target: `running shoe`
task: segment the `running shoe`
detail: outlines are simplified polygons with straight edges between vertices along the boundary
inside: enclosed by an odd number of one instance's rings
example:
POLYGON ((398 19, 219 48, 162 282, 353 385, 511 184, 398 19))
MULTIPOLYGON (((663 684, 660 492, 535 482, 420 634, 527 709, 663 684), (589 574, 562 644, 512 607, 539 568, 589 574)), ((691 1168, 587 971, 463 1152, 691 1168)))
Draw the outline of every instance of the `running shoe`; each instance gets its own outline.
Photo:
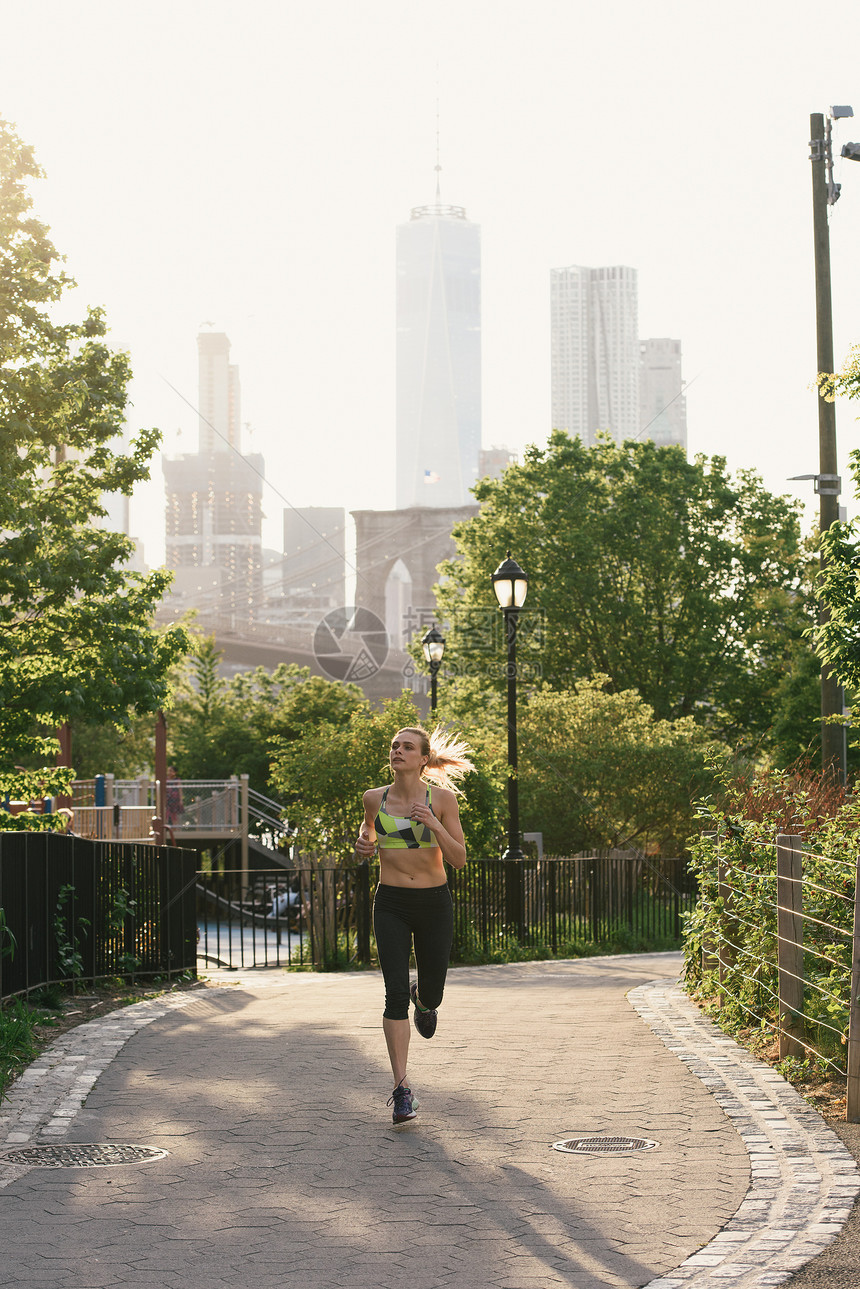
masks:
POLYGON ((392 1122, 396 1125, 409 1121, 417 1117, 417 1099, 409 1088, 400 1083, 394 1091, 387 1104, 393 1107, 392 1122))
POLYGON ((422 1009, 418 1003, 417 984, 413 982, 410 988, 410 995, 415 1008, 413 1017, 416 1030, 423 1038, 428 1039, 432 1038, 437 1028, 438 1016, 437 1010, 422 1009))

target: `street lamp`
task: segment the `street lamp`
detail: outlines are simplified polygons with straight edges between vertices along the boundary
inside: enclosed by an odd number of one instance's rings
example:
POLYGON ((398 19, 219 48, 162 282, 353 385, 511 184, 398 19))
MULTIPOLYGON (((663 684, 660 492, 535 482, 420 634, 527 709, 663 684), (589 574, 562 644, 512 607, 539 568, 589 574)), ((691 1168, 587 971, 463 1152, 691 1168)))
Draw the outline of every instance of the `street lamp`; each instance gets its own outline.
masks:
POLYGON ((437 704, 437 676, 442 661, 445 645, 444 638, 434 624, 422 638, 422 646, 425 659, 430 668, 431 680, 431 712, 435 713, 437 704))
POLYGON ((527 595, 528 576, 508 552, 508 558, 501 563, 492 575, 493 589, 504 616, 507 650, 507 714, 508 736, 508 799, 509 813, 508 846, 503 858, 507 860, 520 860, 524 857, 520 844, 517 763, 516 685, 517 677, 516 647, 517 617, 527 595))
MULTIPOLYGON (((833 181, 832 121, 853 117, 853 109, 845 104, 830 107, 827 119, 820 112, 811 116, 810 160, 812 164, 813 214, 815 272, 817 353, 817 372, 830 373, 834 370, 830 255, 828 209, 839 200, 841 185, 833 181)), ((839 517, 839 480, 837 458, 835 404, 819 396, 818 403, 819 446, 819 472, 816 478, 816 490, 820 498, 820 532, 825 533, 839 517)), ((836 774, 844 783, 845 770, 843 758, 844 731, 829 718, 841 716, 843 703, 838 679, 825 664, 821 669, 822 769, 825 774, 836 774)), ((843 154, 854 160, 852 152, 843 150, 843 154)))

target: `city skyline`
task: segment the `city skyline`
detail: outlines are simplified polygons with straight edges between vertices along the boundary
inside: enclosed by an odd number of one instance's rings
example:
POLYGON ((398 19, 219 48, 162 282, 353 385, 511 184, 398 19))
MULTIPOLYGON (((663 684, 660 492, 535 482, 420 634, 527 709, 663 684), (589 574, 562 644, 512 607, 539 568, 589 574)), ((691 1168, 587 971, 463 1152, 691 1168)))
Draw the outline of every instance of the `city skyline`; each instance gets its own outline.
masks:
MULTIPOLYGON (((813 485, 785 480, 818 469, 809 116, 833 103, 860 103, 850 35, 859 24, 855 6, 838 0, 827 13, 838 38, 826 53, 808 38, 808 23, 798 4, 727 5, 717 14, 660 0, 646 12, 629 0, 599 11, 547 1, 536 6, 503 4, 504 19, 489 33, 482 8, 442 0, 426 15, 376 0, 357 10, 345 3, 234 8, 212 0, 201 28, 199 6, 84 1, 73 10, 55 5, 46 29, 41 7, 4 6, 3 110, 46 170, 34 203, 79 285, 62 316, 79 316, 87 302, 105 307, 115 344, 129 348, 135 376, 128 427, 159 425, 170 457, 197 447, 199 409, 194 338, 204 319, 229 336, 242 370, 245 448, 266 458, 264 546, 279 547, 283 506, 391 507, 395 445, 395 228, 433 187, 438 100, 444 190, 482 227, 482 441, 521 455, 530 442, 544 443, 551 422, 548 270, 559 264, 635 264, 639 277, 639 335, 683 338, 690 453, 725 454, 732 469, 758 468, 768 489, 804 498, 813 523, 813 485), (574 39, 592 51, 572 82, 566 53, 574 39)), ((843 119, 833 129, 841 198, 830 214, 836 363, 858 338, 860 168, 838 156, 859 126, 843 119)), ((133 498, 131 527, 155 564, 163 551, 161 471, 155 461, 152 481, 133 498)), ((841 472, 858 435, 851 404, 836 409, 841 472)))

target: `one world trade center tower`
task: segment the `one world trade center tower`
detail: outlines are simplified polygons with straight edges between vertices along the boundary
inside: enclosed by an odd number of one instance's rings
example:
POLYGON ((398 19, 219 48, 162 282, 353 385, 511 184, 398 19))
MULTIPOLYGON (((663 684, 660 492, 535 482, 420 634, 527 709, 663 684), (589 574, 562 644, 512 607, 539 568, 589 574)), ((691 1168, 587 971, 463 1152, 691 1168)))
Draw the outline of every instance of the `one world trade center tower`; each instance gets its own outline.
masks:
POLYGON ((461 506, 473 503, 469 490, 477 480, 481 442, 481 288, 480 227, 466 218, 465 208, 442 204, 437 181, 436 202, 412 209, 410 220, 397 228, 397 299, 396 508, 461 506))

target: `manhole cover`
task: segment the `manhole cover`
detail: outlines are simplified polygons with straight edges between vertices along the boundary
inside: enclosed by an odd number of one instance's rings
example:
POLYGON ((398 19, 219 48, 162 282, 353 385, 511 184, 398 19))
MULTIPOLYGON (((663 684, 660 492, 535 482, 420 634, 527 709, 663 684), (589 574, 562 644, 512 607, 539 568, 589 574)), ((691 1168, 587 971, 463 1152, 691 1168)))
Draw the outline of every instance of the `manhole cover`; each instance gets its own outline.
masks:
POLYGON ((56 1168, 65 1167, 108 1167, 135 1163, 164 1158, 168 1154, 165 1150, 136 1145, 100 1143, 95 1144, 37 1145, 24 1147, 6 1152, 0 1158, 1 1162, 39 1167, 56 1168))
POLYGON ((617 1136, 610 1137, 586 1137, 563 1140, 553 1143, 552 1148, 563 1153, 588 1153, 611 1154, 654 1149, 658 1144, 655 1140, 617 1136))

